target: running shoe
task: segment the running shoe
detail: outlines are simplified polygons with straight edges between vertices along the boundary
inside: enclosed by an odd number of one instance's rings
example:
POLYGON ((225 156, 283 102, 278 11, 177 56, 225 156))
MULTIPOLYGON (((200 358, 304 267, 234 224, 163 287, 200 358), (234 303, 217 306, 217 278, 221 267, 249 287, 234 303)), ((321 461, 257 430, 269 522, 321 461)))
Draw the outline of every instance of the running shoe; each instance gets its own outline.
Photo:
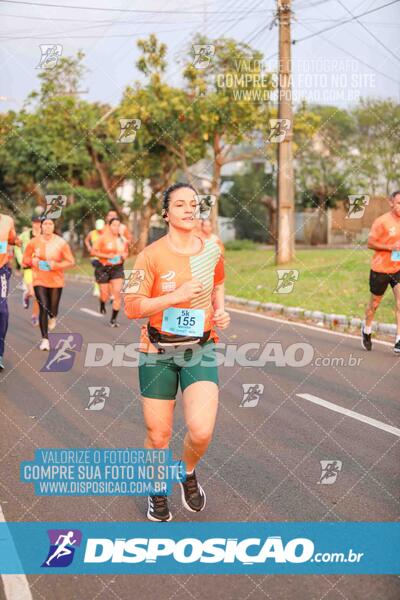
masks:
POLYGON ((110 326, 115 328, 119 327, 119 323, 114 319, 111 319, 110 324, 110 326))
POLYGON ((371 334, 369 334, 365 333, 363 327, 361 331, 362 337, 362 338, 361 342, 362 346, 365 350, 370 351, 372 350, 372 347, 371 334))
POLYGON ((394 348, 394 352, 396 353, 400 353, 400 340, 396 342, 394 348))
POLYGON ((22 297, 23 305, 24 309, 29 309, 30 297, 28 292, 24 292, 22 297))
POLYGON ((4 370, 4 367, 3 358, 4 357, 0 356, 0 371, 4 370))
POLYGON ((148 503, 147 518, 152 521, 163 522, 172 520, 172 515, 169 509, 168 503, 168 499, 166 495, 148 495, 148 503))
POLYGON ((55 329, 57 321, 56 322, 56 317, 52 317, 54 318, 49 318, 48 323, 48 329, 51 331, 55 329))
POLYGON ((50 349, 49 340, 45 338, 43 338, 40 344, 39 349, 45 351, 49 351, 50 349))
POLYGON ((37 316, 32 316, 31 319, 31 323, 33 327, 37 327, 39 324, 39 320, 37 316))
POLYGON ((204 491, 200 484, 197 481, 195 471, 192 472, 194 473, 186 475, 186 481, 180 482, 182 503, 186 509, 192 512, 197 512, 201 511, 205 508, 206 502, 206 496, 204 491))

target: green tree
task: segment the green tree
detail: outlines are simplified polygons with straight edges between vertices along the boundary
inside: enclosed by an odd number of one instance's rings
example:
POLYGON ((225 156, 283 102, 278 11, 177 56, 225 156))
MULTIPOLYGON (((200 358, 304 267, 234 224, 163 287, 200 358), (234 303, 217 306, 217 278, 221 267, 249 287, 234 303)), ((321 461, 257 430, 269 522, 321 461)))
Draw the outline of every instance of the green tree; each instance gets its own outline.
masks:
MULTIPOLYGON (((262 152, 254 146, 238 153, 238 146, 247 144, 255 130, 265 135, 269 117, 269 102, 255 102, 255 96, 244 95, 235 97, 230 82, 234 83, 235 90, 244 92, 271 91, 273 87, 272 78, 267 74, 261 84, 262 66, 262 54, 252 48, 247 44, 224 38, 212 40, 198 34, 193 40, 192 48, 196 45, 211 45, 215 49, 208 68, 201 69, 196 65, 194 49, 186 62, 184 73, 188 89, 193 99, 193 107, 199 127, 199 135, 209 143, 209 155, 213 170, 210 191, 218 198, 220 194, 221 173, 223 166, 231 163, 259 157, 262 152), (251 79, 248 87, 241 83, 246 75, 251 79)), ((218 213, 218 202, 212 214, 215 227, 218 213)))

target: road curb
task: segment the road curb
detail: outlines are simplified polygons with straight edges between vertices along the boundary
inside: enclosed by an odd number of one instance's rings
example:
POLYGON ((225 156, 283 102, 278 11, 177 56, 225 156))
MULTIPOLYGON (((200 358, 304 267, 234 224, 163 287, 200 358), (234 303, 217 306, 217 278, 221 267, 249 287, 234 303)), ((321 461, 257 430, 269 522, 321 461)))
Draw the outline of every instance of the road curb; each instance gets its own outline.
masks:
MULTIPOLYGON (((269 302, 265 303, 234 296, 226 295, 224 300, 228 303, 240 305, 265 312, 281 315, 291 320, 305 321, 310 320, 322 327, 326 327, 337 330, 359 330, 362 323, 362 319, 347 316, 342 314, 326 313, 319 311, 315 311, 307 310, 301 307, 288 307, 278 303, 269 302)), ((395 324, 381 323, 374 321, 372 325, 372 332, 379 333, 385 335, 396 335, 397 329, 395 324)), ((81 281, 89 283, 93 283, 93 277, 85 275, 69 275, 66 279, 81 281)))
MULTIPOLYGON (((234 296, 226 295, 225 299, 227 303, 235 304, 265 312, 269 312, 273 314, 282 315, 290 320, 311 321, 322 327, 326 327, 337 330, 359 330, 362 323, 362 319, 347 316, 342 314, 326 313, 319 311, 315 311, 307 310, 301 307, 287 307, 281 304, 269 302, 265 303, 234 296)), ((386 335, 396 335, 397 328, 395 324, 381 323, 374 321, 372 325, 372 331, 386 335)))

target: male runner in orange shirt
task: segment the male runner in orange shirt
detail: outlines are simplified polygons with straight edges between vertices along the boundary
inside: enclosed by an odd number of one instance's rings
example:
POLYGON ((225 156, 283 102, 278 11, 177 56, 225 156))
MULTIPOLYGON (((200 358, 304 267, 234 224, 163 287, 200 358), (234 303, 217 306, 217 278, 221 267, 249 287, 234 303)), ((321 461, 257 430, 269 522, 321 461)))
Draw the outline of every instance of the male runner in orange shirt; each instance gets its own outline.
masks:
POLYGON ((392 287, 395 299, 396 309, 397 332, 394 349, 395 353, 400 353, 400 190, 394 192, 389 200, 391 210, 375 220, 372 226, 368 240, 368 248, 375 250, 371 265, 370 278, 370 285, 371 297, 366 310, 365 319, 362 329, 362 346, 369 352, 372 348, 371 335, 373 318, 378 307, 388 286, 392 287))

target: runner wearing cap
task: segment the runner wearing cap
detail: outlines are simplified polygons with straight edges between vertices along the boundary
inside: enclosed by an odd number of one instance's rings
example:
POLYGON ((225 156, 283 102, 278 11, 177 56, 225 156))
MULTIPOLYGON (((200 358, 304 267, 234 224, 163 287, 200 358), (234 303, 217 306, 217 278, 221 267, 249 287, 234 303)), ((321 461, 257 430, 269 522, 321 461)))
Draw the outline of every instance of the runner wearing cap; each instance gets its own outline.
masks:
POLYGON ((32 268, 34 292, 39 305, 39 321, 42 338, 40 349, 46 351, 50 349, 47 331, 55 329, 59 305, 64 284, 64 270, 73 266, 75 261, 68 243, 60 236, 54 233, 54 220, 45 217, 42 223, 42 234, 30 240, 23 255, 23 266, 32 268))
MULTIPOLYGON (((182 459, 186 467, 186 480, 181 483, 181 496, 184 507, 191 512, 200 512, 206 507, 206 494, 196 478, 195 467, 205 453, 212 438, 218 406, 218 372, 214 354, 218 337, 214 328, 226 329, 231 319, 224 308, 224 267, 221 249, 214 240, 203 240, 196 232, 196 219, 199 215, 199 203, 196 192, 191 185, 178 183, 168 188, 164 194, 163 215, 169 226, 168 233, 144 249, 139 255, 125 288, 125 313, 129 319, 149 318, 148 324, 141 327, 139 377, 144 417, 147 433, 144 444, 146 448, 157 449, 168 448, 172 433, 175 401, 179 384, 182 391, 185 419, 188 430, 184 439, 182 459)), ((168 521, 172 519, 166 495, 149 495, 147 517, 153 521, 168 521)))
POLYGON ((394 348, 395 353, 400 354, 400 190, 394 192, 389 200, 391 210, 377 218, 373 223, 368 240, 368 248, 375 250, 372 260, 369 283, 371 295, 361 332, 362 338, 362 346, 369 352, 372 348, 371 334, 373 318, 387 288, 390 284, 394 294, 396 313, 397 330, 394 348))

